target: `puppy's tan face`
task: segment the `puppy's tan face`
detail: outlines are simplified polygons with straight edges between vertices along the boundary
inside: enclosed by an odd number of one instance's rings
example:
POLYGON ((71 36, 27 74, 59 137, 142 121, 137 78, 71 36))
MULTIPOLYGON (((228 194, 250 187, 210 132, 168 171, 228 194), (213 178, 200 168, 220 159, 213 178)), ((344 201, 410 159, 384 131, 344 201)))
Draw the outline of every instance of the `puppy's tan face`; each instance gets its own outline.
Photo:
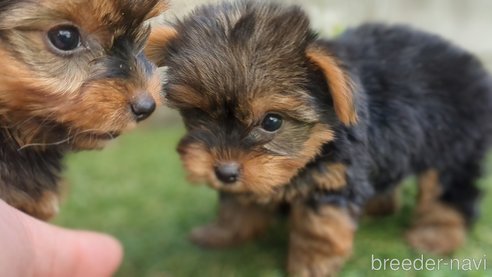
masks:
POLYGON ((174 32, 165 29, 153 31, 147 53, 155 60, 168 66, 169 80, 165 89, 167 103, 181 112, 188 132, 177 147, 191 181, 207 183, 214 188, 230 192, 247 193, 267 197, 286 184, 320 153, 324 144, 334 139, 333 128, 340 124, 351 125, 356 119, 350 88, 350 81, 333 57, 316 45, 315 37, 309 29, 309 22, 304 13, 297 8, 280 8, 275 5, 250 4, 246 1, 214 7, 209 6, 196 10, 193 15, 178 23, 174 32))
POLYGON ((300 88, 278 85, 274 87, 260 87, 252 95, 246 91, 230 94, 223 90, 205 91, 200 92, 189 87, 170 86, 167 97, 171 105, 179 106, 188 132, 179 145, 178 149, 190 180, 196 182, 205 182, 214 188, 230 192, 251 193, 259 195, 269 195, 276 187, 284 185, 320 151, 321 145, 333 139, 333 133, 328 125, 320 123, 320 119, 312 105, 313 99, 300 88), (216 94, 218 103, 199 94, 216 94))
POLYGON ((160 101, 160 78, 155 68, 142 53, 149 31, 146 20, 159 14, 166 9, 166 0, 112 0, 108 1, 90 0, 50 0, 22 1, 7 1, 0 6, 0 59, 3 68, 0 77, 0 120, 21 146, 34 145, 67 144, 74 149, 89 149, 101 147, 108 140, 135 126, 137 122, 148 117, 160 101))

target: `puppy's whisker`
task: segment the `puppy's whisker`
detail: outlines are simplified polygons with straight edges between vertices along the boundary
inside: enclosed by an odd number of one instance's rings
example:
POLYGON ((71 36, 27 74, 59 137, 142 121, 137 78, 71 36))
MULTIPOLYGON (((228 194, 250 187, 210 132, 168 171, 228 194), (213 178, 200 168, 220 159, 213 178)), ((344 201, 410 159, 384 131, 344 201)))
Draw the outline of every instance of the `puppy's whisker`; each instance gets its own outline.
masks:
POLYGON ((91 136, 95 134, 111 134, 110 132, 101 130, 99 129, 87 129, 77 132, 75 136, 77 136, 89 133, 91 136))
POLYGON ((57 146, 65 143, 69 141, 70 140, 70 136, 66 138, 56 142, 48 143, 32 143, 26 144, 17 149, 19 151, 21 151, 27 148, 34 147, 38 147, 53 146, 57 146))
POLYGON ((29 117, 23 121, 8 127, 8 128, 12 128, 12 129, 16 128, 20 128, 24 126, 36 117, 37 116, 33 116, 29 117))

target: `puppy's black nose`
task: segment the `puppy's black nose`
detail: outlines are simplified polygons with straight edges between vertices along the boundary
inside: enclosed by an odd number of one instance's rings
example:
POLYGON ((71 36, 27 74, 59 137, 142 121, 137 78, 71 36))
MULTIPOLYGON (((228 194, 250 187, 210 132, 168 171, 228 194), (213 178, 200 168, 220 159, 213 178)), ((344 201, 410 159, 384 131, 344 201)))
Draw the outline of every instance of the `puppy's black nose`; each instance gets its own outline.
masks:
POLYGON ((131 108, 133 113, 138 121, 141 121, 149 117, 154 111, 156 107, 156 103, 155 101, 150 95, 146 94, 141 94, 136 97, 131 104, 131 108))
POLYGON ((234 183, 238 180, 240 173, 240 168, 238 164, 236 163, 226 163, 228 164, 223 164, 215 167, 215 173, 218 179, 225 184, 230 184, 234 183))

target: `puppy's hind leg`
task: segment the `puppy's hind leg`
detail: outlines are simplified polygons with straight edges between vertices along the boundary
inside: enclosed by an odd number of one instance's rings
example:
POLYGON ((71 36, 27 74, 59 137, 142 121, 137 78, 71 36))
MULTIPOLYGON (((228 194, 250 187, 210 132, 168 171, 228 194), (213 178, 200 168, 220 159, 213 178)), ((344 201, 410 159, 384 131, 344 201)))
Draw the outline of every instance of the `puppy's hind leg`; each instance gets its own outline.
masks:
POLYGON ((415 213, 413 226, 407 234, 407 239, 411 246, 419 250, 436 254, 445 255, 451 254, 457 249, 464 244, 466 238, 467 228, 471 223, 477 211, 477 204, 479 197, 479 192, 474 183, 479 175, 480 167, 478 162, 472 162, 458 169, 443 171, 430 170, 426 172, 419 177, 419 195, 418 204, 415 213))
POLYGON ((364 214, 369 216, 376 217, 385 216, 395 214, 400 208, 400 198, 401 198, 400 194, 401 192, 399 188, 394 188, 394 189, 381 193, 383 194, 378 194, 374 196, 368 200, 364 207, 364 214))
POLYGON ((214 248, 218 248, 234 246, 241 244, 255 238, 263 233, 271 224, 274 218, 276 208, 273 206, 261 205, 254 203, 245 203, 233 196, 228 194, 221 194, 220 198, 218 216, 215 221, 207 225, 195 228, 190 234, 190 240, 196 244, 203 247, 214 248))

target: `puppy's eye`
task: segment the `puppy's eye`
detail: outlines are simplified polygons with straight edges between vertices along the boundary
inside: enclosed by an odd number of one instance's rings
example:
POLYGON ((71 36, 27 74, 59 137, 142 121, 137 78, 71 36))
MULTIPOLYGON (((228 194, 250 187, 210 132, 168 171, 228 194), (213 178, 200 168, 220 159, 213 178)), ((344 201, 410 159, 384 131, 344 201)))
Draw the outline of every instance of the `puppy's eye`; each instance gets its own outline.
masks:
POLYGON ((75 26, 67 25, 60 25, 62 26, 57 26, 49 30, 47 34, 49 40, 51 44, 55 49, 64 53, 73 51, 81 46, 81 39, 79 30, 75 26))
POLYGON ((266 131, 269 132, 274 132, 278 130, 282 127, 283 121, 282 117, 281 116, 277 114, 269 113, 264 118, 261 124, 261 128, 266 131))

